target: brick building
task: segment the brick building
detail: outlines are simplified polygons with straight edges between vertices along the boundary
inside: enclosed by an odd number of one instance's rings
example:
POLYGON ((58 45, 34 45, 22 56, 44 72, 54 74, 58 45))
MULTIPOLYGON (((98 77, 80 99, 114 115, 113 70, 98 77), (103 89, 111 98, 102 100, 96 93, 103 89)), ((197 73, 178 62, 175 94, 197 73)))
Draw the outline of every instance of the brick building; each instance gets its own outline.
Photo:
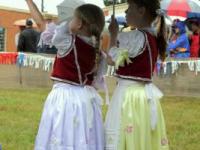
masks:
POLYGON ((5 7, 0 6, 0 51, 4 51, 11 52, 16 51, 15 40, 15 36, 19 31, 19 30, 18 26, 15 26, 14 23, 17 20, 23 19, 30 18, 30 13, 27 11, 19 9, 16 9, 5 7))

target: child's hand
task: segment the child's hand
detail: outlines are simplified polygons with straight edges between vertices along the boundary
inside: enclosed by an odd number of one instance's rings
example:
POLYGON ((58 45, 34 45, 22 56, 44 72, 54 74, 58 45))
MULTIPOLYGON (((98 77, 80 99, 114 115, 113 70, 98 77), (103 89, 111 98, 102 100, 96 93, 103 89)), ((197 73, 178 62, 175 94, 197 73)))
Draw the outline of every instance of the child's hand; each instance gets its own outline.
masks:
POLYGON ((109 27, 108 27, 110 34, 111 38, 116 38, 119 30, 119 26, 116 19, 115 19, 113 15, 111 17, 111 21, 109 27))
POLYGON ((176 48, 176 51, 179 52, 186 52, 188 50, 185 48, 181 48, 180 47, 176 48))
POLYGON ((176 50, 172 49, 171 51, 170 49, 170 54, 176 54, 178 52, 176 50))
POLYGON ((115 63, 112 59, 110 55, 106 52, 101 50, 101 53, 104 58, 105 59, 106 59, 108 65, 110 65, 114 66, 115 64, 115 63))
POLYGON ((104 32, 103 34, 102 32, 100 44, 100 49, 103 51, 107 52, 109 50, 110 46, 110 35, 109 34, 104 32))

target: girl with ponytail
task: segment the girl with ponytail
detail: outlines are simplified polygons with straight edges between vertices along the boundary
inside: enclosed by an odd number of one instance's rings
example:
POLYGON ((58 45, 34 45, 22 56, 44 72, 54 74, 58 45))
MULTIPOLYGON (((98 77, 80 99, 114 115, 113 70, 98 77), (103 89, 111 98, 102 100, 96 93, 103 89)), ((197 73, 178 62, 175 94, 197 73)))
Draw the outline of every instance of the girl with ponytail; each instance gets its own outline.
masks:
POLYGON ((166 132, 165 123, 159 99, 164 95, 152 82, 152 78, 157 59, 160 57, 161 61, 165 59, 166 42, 165 37, 165 25, 163 13, 160 9, 160 0, 128 0, 129 8, 125 11, 127 24, 137 29, 129 32, 121 33, 117 34, 119 29, 117 22, 113 16, 109 28, 111 40, 110 41, 110 50, 106 55, 107 62, 112 65, 115 65, 116 70, 115 75, 118 81, 118 84, 112 97, 112 100, 107 113, 105 124, 106 150, 169 150, 166 132))

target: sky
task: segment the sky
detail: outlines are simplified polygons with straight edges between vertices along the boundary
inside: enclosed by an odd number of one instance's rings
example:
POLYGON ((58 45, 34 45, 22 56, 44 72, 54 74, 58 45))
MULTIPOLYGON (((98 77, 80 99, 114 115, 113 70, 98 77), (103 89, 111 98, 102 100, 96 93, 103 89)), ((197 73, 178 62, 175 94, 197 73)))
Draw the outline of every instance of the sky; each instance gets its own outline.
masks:
MULTIPOLYGON (((0 0, 0 6, 5 6, 13 8, 23 9, 28 10, 27 4, 26 4, 25 0, 0 0)), ((62 2, 64 0, 44 0, 44 10, 48 12, 48 13, 57 14, 57 10, 56 6, 62 2)), ((34 1, 37 5, 40 10, 41 8, 41 0, 34 0, 34 1)), ((85 1, 91 2, 93 1, 94 4, 94 2, 101 1, 102 0, 84 0, 85 1)), ((103 0, 102 1, 103 2, 103 0)))
MULTIPOLYGON (((28 10, 27 4, 26 4, 25 0, 0 0, 0 6, 5 6, 13 8, 23 9, 28 10)), ((64 0, 44 0, 44 10, 49 12, 50 13, 57 14, 57 12, 56 5, 57 5, 63 1, 64 0)), ((34 0, 34 1, 37 5, 40 10, 41 7, 41 0, 34 0)))

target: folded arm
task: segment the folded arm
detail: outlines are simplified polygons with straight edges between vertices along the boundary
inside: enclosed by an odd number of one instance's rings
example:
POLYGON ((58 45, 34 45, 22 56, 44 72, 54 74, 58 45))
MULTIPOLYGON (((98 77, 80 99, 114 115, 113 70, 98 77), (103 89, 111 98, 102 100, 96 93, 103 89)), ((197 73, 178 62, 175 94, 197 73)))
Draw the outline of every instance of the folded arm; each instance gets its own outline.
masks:
POLYGON ((187 39, 185 38, 187 37, 178 37, 180 38, 176 38, 178 39, 174 42, 169 43, 168 47, 167 48, 168 51, 185 52, 187 49, 185 47, 185 43, 187 39))

